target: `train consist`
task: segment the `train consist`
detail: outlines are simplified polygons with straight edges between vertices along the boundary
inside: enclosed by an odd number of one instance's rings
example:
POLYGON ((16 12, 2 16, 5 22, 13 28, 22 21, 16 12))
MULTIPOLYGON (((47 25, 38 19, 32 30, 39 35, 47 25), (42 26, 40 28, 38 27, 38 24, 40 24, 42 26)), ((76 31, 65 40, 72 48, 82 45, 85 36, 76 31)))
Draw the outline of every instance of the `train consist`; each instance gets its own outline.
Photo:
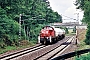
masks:
POLYGON ((46 44, 49 43, 57 42, 59 40, 63 39, 65 36, 65 30, 63 29, 58 28, 50 26, 45 26, 45 28, 44 26, 40 32, 39 36, 38 37, 38 43, 46 44))

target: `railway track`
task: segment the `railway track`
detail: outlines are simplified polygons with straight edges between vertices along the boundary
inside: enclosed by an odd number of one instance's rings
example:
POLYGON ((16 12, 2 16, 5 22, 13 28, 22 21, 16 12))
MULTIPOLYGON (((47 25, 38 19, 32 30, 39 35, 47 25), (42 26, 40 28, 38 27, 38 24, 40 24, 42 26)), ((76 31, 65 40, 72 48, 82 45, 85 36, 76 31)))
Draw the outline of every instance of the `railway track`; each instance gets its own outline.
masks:
POLYGON ((0 60, 9 60, 17 57, 31 52, 34 51, 35 51, 44 47, 45 47, 45 45, 39 44, 38 45, 25 49, 12 53, 5 55, 1 57, 0 56, 0 60))
POLYGON ((56 57, 60 54, 67 48, 71 45, 70 44, 74 39, 72 38, 76 38, 74 36, 72 37, 71 38, 66 40, 67 41, 62 44, 56 47, 42 55, 34 59, 35 60, 51 60, 51 59, 56 57))
POLYGON ((65 49, 68 45, 69 47, 69 45, 74 37, 70 36, 68 37, 67 37, 64 39, 56 43, 57 44, 47 45, 47 46, 39 44, 39 45, 29 48, 16 52, 10 54, 0 57, 0 60, 48 60, 51 59, 51 58, 56 56, 57 54, 58 53, 65 49), (36 55, 36 56, 35 57, 35 55, 36 55), (27 58, 27 56, 28 56, 28 57, 27 58), (21 58, 22 59, 20 59, 20 58, 21 58))

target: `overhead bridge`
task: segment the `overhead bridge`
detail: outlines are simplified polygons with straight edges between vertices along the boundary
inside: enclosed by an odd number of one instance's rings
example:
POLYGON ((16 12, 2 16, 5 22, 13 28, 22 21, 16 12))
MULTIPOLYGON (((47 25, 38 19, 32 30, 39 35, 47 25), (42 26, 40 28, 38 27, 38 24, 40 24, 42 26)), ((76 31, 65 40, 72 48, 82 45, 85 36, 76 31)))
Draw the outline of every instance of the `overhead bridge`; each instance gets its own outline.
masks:
POLYGON ((82 28, 87 29, 87 25, 83 24, 79 24, 78 22, 69 22, 65 23, 51 23, 50 26, 59 27, 64 27, 71 28, 78 27, 82 29, 82 28))
POLYGON ((84 24, 80 24, 77 22, 68 22, 66 23, 51 23, 52 26, 86 26, 84 24))

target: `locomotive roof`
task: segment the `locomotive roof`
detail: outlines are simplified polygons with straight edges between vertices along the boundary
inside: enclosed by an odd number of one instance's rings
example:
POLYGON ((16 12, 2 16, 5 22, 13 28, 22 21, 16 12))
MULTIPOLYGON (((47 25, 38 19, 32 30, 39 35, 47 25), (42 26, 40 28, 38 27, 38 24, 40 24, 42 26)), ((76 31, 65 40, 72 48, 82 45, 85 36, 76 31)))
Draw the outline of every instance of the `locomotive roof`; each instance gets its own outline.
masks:
POLYGON ((46 26, 44 27, 43 28, 43 29, 52 30, 54 30, 54 28, 50 26, 46 26))

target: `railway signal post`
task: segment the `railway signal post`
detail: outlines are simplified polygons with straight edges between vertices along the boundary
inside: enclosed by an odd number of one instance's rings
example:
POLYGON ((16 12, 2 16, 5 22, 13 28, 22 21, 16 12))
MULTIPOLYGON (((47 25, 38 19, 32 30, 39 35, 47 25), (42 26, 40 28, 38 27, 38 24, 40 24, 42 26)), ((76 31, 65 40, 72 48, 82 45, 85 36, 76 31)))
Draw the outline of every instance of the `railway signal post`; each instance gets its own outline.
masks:
POLYGON ((21 18, 22 14, 20 14, 19 21, 20 26, 19 27, 19 42, 21 39, 21 18))
POLYGON ((77 45, 78 44, 77 40, 78 42, 78 35, 77 26, 76 29, 76 40, 75 44, 77 45))

